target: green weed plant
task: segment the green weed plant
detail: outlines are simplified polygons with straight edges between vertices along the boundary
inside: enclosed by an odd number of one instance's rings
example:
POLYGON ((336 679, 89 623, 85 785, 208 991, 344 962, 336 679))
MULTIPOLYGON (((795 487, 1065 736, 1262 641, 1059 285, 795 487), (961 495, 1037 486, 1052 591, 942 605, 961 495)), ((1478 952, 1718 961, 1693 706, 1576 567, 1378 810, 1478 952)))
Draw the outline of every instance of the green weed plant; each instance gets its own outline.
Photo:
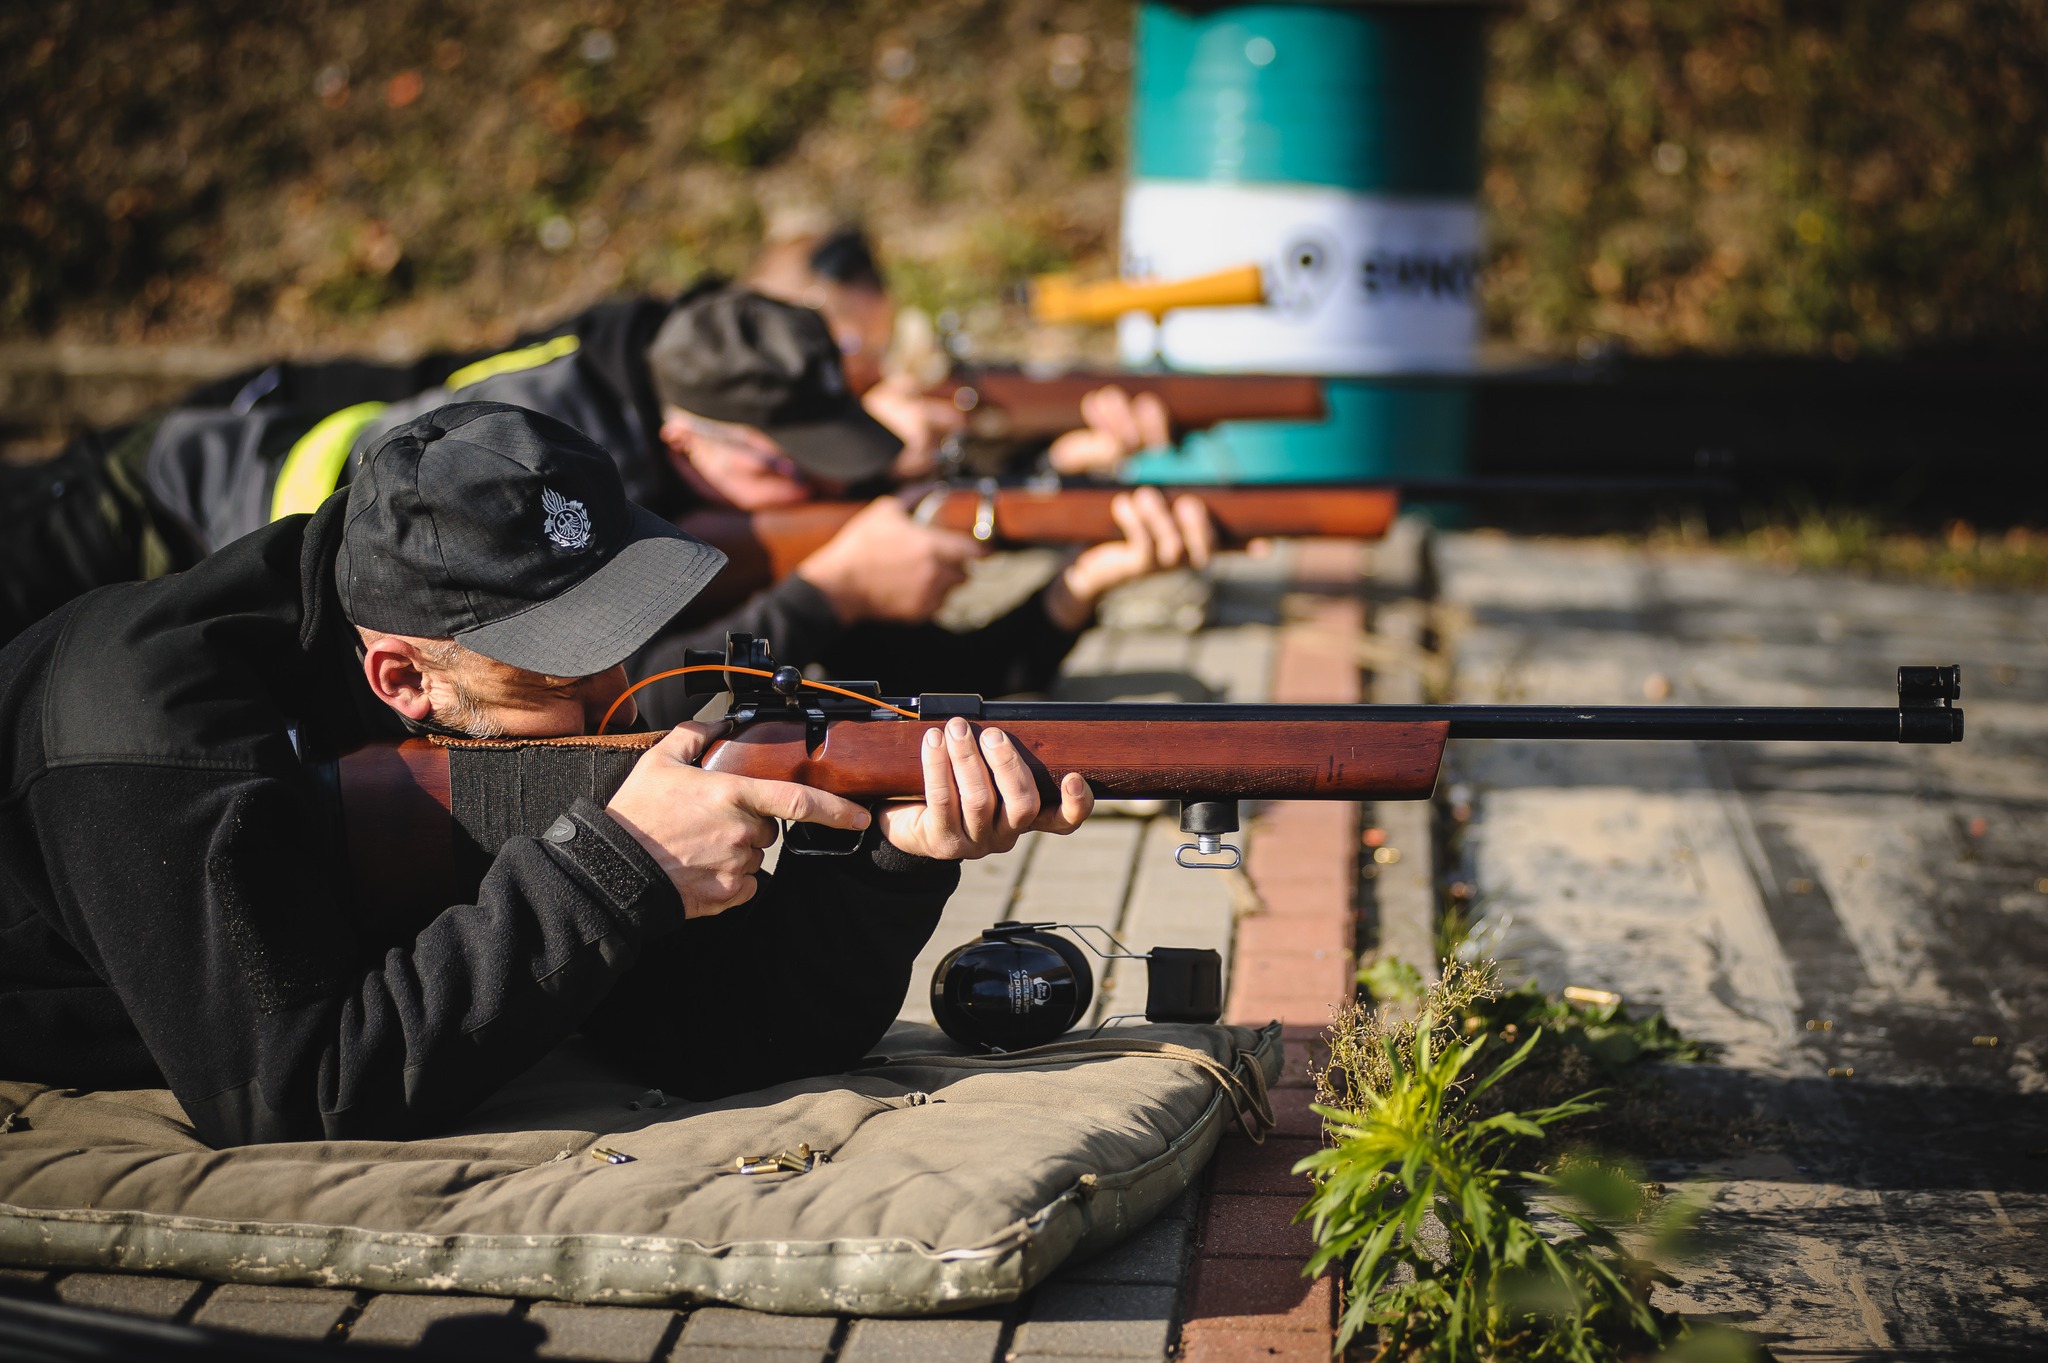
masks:
POLYGON ((1505 992, 1491 963, 1450 961, 1434 985, 1399 963, 1376 963, 1366 981, 1383 1003, 1354 1005, 1330 1030, 1331 1060, 1317 1082, 1328 1145, 1297 1165, 1316 1187, 1302 1214, 1317 1241, 1310 1274, 1340 1264, 1347 1288, 1338 1347, 1376 1331, 1377 1359, 1430 1363, 1504 1359, 1598 1363, 1653 1357, 1751 1357, 1755 1351, 1743 1336, 1695 1328, 1649 1302, 1654 1284, 1672 1280, 1624 1246, 1614 1227, 1631 1222, 1648 1227, 1651 1244, 1667 1246, 1695 1208, 1666 1206, 1627 1166, 1556 1148, 1563 1133, 1594 1119, 1606 1100, 1598 1088, 1512 1107, 1504 1095, 1550 1093, 1558 1073, 1594 1075, 1650 1058, 1704 1059, 1708 1053, 1659 1018, 1633 1020, 1619 1004, 1586 1008, 1551 999, 1532 987, 1505 992))

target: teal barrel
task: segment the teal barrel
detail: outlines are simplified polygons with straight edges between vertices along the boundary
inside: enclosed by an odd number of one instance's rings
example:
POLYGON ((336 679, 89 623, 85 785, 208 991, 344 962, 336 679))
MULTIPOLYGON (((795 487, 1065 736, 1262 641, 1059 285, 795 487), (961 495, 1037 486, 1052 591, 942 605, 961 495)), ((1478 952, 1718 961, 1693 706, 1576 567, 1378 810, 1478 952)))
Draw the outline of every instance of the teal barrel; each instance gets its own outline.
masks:
POLYGON ((1479 332, 1479 136, 1485 8, 1474 3, 1179 5, 1148 0, 1138 10, 1130 163, 1122 233, 1124 277, 1181 278, 1257 262, 1268 294, 1265 305, 1176 310, 1159 323, 1134 314, 1119 324, 1119 349, 1127 363, 1209 372, 1299 372, 1329 375, 1329 419, 1321 423, 1233 423, 1190 437, 1178 452, 1135 460, 1129 475, 1151 481, 1283 481, 1457 475, 1464 467, 1471 397, 1458 376, 1470 373, 1479 332))

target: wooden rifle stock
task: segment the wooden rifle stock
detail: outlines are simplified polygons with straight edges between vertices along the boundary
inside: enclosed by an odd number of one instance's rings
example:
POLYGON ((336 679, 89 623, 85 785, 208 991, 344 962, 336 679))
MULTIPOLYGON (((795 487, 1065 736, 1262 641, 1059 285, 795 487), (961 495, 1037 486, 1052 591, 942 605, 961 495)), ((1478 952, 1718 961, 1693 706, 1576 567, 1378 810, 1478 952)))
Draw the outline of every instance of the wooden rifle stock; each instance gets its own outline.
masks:
MULTIPOLYGON (((1129 488, 1101 487, 1035 489, 1028 486, 986 489, 948 484, 924 495, 912 505, 915 516, 926 523, 973 536, 992 547, 1092 544, 1122 538, 1109 509, 1113 497, 1129 488)), ((1253 539, 1272 537, 1375 539, 1384 535, 1399 511, 1399 495, 1391 489, 1311 485, 1188 486, 1161 489, 1172 496, 1195 495, 1208 507, 1222 548, 1240 548, 1253 539)), ((841 529, 866 503, 845 501, 808 503, 754 513, 706 508, 679 518, 681 528, 727 552, 729 564, 691 606, 692 617, 708 618, 769 583, 783 579, 841 529)))
MULTIPOLYGON (((999 725, 1025 755, 1048 799, 1057 800, 1056 781, 1069 770, 1081 773, 1099 797, 1234 801, 1238 799, 1421 799, 1433 791, 1448 732, 1443 722, 1386 723, 1369 720, 1220 720, 1189 718, 1108 723, 1097 720, 1002 720, 999 725)), ((457 787, 450 766, 473 754, 521 750, 529 760, 576 763, 595 747, 637 755, 665 736, 655 733, 585 738, 451 742, 417 739, 368 746, 339 760, 339 782, 348 851, 358 885, 373 885, 417 911, 456 902, 457 787)), ((710 746, 699 764, 708 771, 805 784, 867 803, 922 796, 922 735, 944 720, 834 719, 814 745, 800 720, 763 719, 710 746)), ((613 792, 601 789, 589 793, 601 803, 613 792)))
POLYGON ((1132 395, 1151 394, 1164 404, 1175 434, 1204 429, 1224 421, 1259 420, 1321 421, 1328 415, 1322 378, 1305 375, 1205 374, 1108 371, 1072 371, 1040 377, 1010 367, 966 370, 926 391, 930 397, 948 401, 966 415, 968 436, 987 441, 1024 441, 1054 437, 1084 426, 1081 403, 1085 394, 1113 385, 1132 395))

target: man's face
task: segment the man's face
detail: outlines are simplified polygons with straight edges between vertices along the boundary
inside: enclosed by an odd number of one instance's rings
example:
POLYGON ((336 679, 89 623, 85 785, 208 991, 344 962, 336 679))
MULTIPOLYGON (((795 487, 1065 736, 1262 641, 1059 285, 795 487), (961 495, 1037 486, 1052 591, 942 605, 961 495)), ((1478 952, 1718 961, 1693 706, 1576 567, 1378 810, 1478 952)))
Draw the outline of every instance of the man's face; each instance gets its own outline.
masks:
MULTIPOLYGON (((477 737, 563 737, 595 733, 607 710, 629 686, 623 664, 587 678, 556 678, 515 668, 467 650, 447 650, 455 655, 439 661, 421 658, 420 680, 435 722, 477 737)), ((630 725, 638 715, 634 702, 628 698, 613 717, 613 729, 630 725)))
POLYGON ((661 430, 678 473, 696 492, 718 503, 744 511, 755 511, 797 504, 843 490, 840 484, 807 475, 771 436, 757 428, 672 414, 661 430))
POLYGON ((895 309, 887 294, 880 291, 831 283, 821 290, 815 307, 822 313, 841 350, 845 374, 850 388, 857 394, 866 392, 883 378, 883 365, 894 331, 895 309))

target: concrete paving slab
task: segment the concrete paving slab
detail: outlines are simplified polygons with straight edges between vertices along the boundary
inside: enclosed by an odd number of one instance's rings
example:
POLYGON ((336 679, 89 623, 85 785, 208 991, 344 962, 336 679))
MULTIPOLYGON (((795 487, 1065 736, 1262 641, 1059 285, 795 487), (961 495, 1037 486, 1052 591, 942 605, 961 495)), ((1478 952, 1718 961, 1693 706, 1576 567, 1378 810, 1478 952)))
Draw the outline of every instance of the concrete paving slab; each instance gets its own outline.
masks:
POLYGON ((1186 1220, 1158 1221, 1111 1250, 1084 1263, 1064 1266, 1055 1277, 1057 1281, 1079 1283, 1172 1285, 1182 1281, 1192 1232, 1186 1220))
POLYGON ((723 1307, 705 1307, 692 1313, 686 1323, 680 1341, 682 1346, 732 1347, 770 1347, 825 1350, 830 1346, 839 1322, 830 1317, 784 1316, 723 1307))
POLYGON ((1000 1313, 976 1312, 971 1315, 917 1320, 862 1319, 854 1321, 838 1356, 839 1363, 990 1363, 997 1357, 1005 1324, 1000 1313))
POLYGON ((1172 1287, 1060 1283, 1044 1285, 1030 1297, 1025 1320, 1017 1327, 1012 1351, 1020 1358, 1033 1355, 1055 1357, 1162 1358, 1166 1353, 1177 1291, 1172 1287))
POLYGON ((546 1331, 546 1338, 537 1351, 540 1357, 585 1360, 595 1363, 645 1363, 662 1355, 681 1327, 679 1314, 671 1309, 576 1305, 565 1303, 538 1302, 528 1310, 526 1319, 546 1331))
POLYGON ((210 1285, 192 1280, 132 1274, 70 1273, 58 1279, 53 1290, 58 1300, 67 1305, 110 1311, 168 1321, 178 1319, 210 1285))
POLYGON ((1681 1265, 1668 1305, 1722 1314, 1755 1330, 1781 1358, 2020 1357, 2037 1348, 2048 1304, 2048 1121, 2042 1050, 2048 1011, 2048 615, 2039 596, 1775 571, 1719 556, 1455 535, 1445 546, 1445 595, 1461 615, 1458 700, 1885 705, 1898 663, 1961 662, 1971 735, 1954 747, 1793 744, 1453 744, 1451 779, 1470 786, 1477 806, 1464 866, 1484 897, 1477 940, 1517 960, 1548 987, 1590 983, 1663 1008, 1690 1033, 1728 1046, 1726 1066, 1678 1071, 1679 1093, 1708 1111, 1764 1114, 1790 1128, 1784 1147, 1708 1164, 1665 1163, 1654 1171, 1668 1182, 1697 1181, 1710 1198, 1701 1256, 1681 1265))
POLYGON ((544 1341, 540 1328, 515 1316, 517 1303, 503 1299, 393 1293, 373 1296, 347 1332, 349 1345, 378 1345, 397 1348, 430 1348, 464 1357, 497 1357, 529 1355, 544 1341))
POLYGON ((345 1290, 241 1284, 223 1284, 215 1288, 192 1317, 192 1324, 204 1327, 253 1333, 278 1338, 313 1340, 329 1338, 357 1300, 357 1294, 345 1290))

